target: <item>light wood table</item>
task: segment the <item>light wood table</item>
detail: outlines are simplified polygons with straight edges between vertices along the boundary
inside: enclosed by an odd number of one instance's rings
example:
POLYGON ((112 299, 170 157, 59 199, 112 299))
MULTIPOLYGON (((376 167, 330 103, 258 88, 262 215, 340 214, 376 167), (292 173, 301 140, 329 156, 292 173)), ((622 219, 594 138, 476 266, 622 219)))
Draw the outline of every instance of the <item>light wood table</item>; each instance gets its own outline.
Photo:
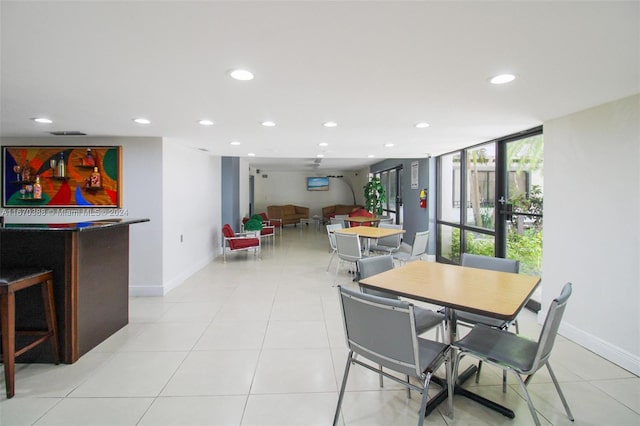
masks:
POLYGON ((357 223, 361 224, 366 223, 370 223, 374 226, 377 226, 377 224, 381 219, 377 217, 355 216, 345 219, 345 221, 357 223))
POLYGON ((367 238, 365 249, 366 254, 369 255, 370 239, 378 239, 394 235, 401 234, 405 233, 406 231, 402 229, 397 229, 383 228, 364 226, 358 226, 356 227, 346 228, 334 231, 338 233, 351 234, 359 235, 358 236, 363 238, 367 238))
MULTIPOLYGON (((449 342, 455 342, 457 333, 455 310, 461 310, 509 321, 514 319, 526 303, 540 282, 540 277, 465 267, 454 265, 421 261, 415 261, 400 267, 361 280, 360 285, 412 299, 434 304, 445 307, 449 342)), ((515 416, 512 410, 484 398, 463 388, 459 385, 475 373, 475 365, 459 376, 460 380, 455 387, 455 393, 468 397, 511 418, 515 416)), ((443 390, 431 400, 427 413, 448 396, 445 382, 443 390)))

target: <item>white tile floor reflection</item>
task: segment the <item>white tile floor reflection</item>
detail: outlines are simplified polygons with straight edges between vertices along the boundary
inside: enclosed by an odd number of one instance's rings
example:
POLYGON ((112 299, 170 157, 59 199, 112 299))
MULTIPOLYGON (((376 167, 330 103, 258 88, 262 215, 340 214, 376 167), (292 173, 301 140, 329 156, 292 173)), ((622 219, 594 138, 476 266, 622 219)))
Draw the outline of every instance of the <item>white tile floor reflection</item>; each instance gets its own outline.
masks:
MULTIPOLYGON (((0 425, 330 425, 346 357, 346 353, 333 272, 325 272, 329 257, 326 233, 288 228, 273 250, 265 247, 261 261, 242 253, 230 255, 226 264, 216 260, 164 297, 130 299, 130 324, 72 365, 17 365, 15 397, 8 401, 0 394, 0 425)), ((640 425, 640 378, 560 337, 551 360, 576 419, 575 425, 640 425)), ((378 376, 361 368, 352 369, 340 422, 345 425, 416 425, 419 398, 407 399, 403 388, 386 380, 384 389, 378 387, 378 376)), ((512 377, 507 394, 501 393, 501 372, 486 366, 479 385, 468 383, 479 393, 513 408, 517 417, 511 420, 458 396, 454 399, 455 421, 444 415, 444 409, 434 410, 425 423, 436 425, 532 425, 526 402, 512 377)), ((529 385, 543 424, 570 425, 545 369, 529 385)), ((532 313, 524 311, 519 320, 525 333, 535 338, 539 328, 532 313)), ((338 276, 338 283, 351 283, 344 269, 338 276)))

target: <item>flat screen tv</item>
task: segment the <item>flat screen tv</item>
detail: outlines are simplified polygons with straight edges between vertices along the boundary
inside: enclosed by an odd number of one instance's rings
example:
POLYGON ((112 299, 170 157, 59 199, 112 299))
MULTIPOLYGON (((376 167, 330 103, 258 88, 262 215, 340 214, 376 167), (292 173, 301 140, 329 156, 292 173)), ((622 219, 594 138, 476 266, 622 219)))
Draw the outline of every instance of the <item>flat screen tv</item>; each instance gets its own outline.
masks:
POLYGON ((329 191, 329 177, 307 177, 307 191, 329 191))

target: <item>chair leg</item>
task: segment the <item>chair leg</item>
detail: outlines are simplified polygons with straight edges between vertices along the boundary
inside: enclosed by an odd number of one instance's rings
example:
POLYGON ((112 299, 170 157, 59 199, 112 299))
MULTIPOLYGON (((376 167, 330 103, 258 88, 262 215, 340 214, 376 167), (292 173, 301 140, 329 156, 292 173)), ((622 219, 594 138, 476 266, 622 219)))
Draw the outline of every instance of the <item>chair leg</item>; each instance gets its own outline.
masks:
POLYGON ((0 296, 0 317, 2 336, 2 347, 6 390, 7 398, 11 398, 14 396, 15 384, 15 297, 14 293, 10 292, 7 294, 0 296))
POLYGON ((506 393, 507 389, 507 371, 503 369, 502 387, 502 389, 503 393, 506 393))
POLYGON ((53 285, 51 280, 47 280, 42 283, 41 289, 44 305, 44 309, 47 325, 47 329, 50 335, 50 340, 54 363, 59 365, 60 361, 60 358, 58 342, 58 335, 56 315, 53 292, 53 285))
POLYGON ((332 261, 336 252, 335 249, 331 254, 330 258, 326 271, 329 271, 332 261))
POLYGON ((479 379, 481 370, 483 364, 482 360, 480 360, 477 367, 475 381, 476 384, 479 383, 479 379))
MULTIPOLYGON (((381 373, 379 376, 379 384, 380 388, 383 388, 384 384, 383 383, 383 376, 381 373)), ((383 369, 382 365, 379 365, 379 370, 382 374, 383 369)))
POLYGON ((566 413, 568 417, 571 421, 574 421, 574 418, 572 414, 568 404, 565 398, 554 373, 548 361, 545 363, 556 389, 565 409, 566 413))
MULTIPOLYGON (((410 399, 411 399, 411 388, 407 386, 407 398, 410 399)), ((406 375, 406 381, 409 385, 410 382, 410 378, 409 375, 406 375)))
POLYGON ((518 381, 525 396, 531 414, 533 418, 534 422, 536 426, 540 426, 541 424, 537 415, 537 413, 530 395, 528 391, 527 386, 521 376, 517 372, 512 370, 518 381))
POLYGON ((423 383, 423 388, 420 408, 419 413, 418 426, 423 426, 425 417, 426 409, 426 405, 428 397, 428 390, 431 378, 432 373, 428 372, 425 379, 423 383))
POLYGON ((354 354, 351 350, 348 355, 342 382, 340 391, 333 422, 333 426, 336 426, 339 418, 341 407, 348 377, 352 360, 354 354))
POLYGON ((454 364, 453 356, 453 352, 450 347, 446 356, 445 363, 446 378, 447 382, 448 392, 447 400, 448 410, 448 416, 452 419, 454 418, 453 405, 454 388, 453 373, 453 362, 454 364))

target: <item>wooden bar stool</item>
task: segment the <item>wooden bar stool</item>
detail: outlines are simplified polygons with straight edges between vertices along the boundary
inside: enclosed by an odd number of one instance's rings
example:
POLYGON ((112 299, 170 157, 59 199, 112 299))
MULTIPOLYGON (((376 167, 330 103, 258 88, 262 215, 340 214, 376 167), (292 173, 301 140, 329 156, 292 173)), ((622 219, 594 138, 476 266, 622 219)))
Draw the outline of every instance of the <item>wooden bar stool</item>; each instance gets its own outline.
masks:
POLYGON ((21 268, 9 269, 3 268, 0 272, 0 317, 2 336, 2 349, 5 377, 7 398, 14 397, 15 367, 15 358, 49 340, 53 353, 54 363, 59 364, 58 334, 53 293, 52 271, 41 268, 21 268), (42 284, 42 294, 44 310, 47 324, 47 330, 39 331, 27 331, 23 332, 15 330, 15 292, 37 284, 42 284), (16 351, 16 334, 22 334, 34 336, 39 336, 36 340, 16 351))

